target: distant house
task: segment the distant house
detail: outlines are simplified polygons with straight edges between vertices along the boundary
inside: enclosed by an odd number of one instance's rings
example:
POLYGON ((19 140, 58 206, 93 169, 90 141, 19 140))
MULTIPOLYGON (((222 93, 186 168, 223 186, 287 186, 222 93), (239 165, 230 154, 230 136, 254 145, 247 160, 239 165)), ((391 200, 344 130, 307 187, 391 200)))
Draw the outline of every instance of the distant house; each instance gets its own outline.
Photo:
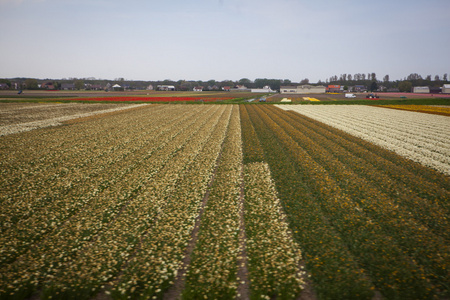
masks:
POLYGON ((339 85, 328 85, 327 90, 328 93, 337 93, 341 92, 341 86, 339 85))
POLYGON ((311 85, 301 85, 297 86, 281 86, 280 89, 280 93, 283 94, 314 94, 325 93, 326 91, 326 87, 321 85, 317 86, 311 85))
POLYGON ((103 90, 104 88, 99 84, 87 84, 86 87, 87 90, 103 90))
POLYGON ((4 83, 0 83, 0 90, 10 89, 8 88, 10 88, 8 84, 4 83))
POLYGON ((52 83, 54 82, 46 82, 42 84, 41 87, 41 88, 49 90, 54 90, 55 88, 54 84, 52 83))
POLYGON ((147 90, 153 90, 154 88, 152 84, 150 84, 147 88, 147 90))
POLYGON ((123 87, 118 84, 116 84, 112 86, 112 89, 115 91, 123 91, 124 89, 123 87))
POLYGON ((62 83, 61 86, 61 90, 75 90, 75 84, 71 83, 62 83))
POLYGON ((367 91, 367 88, 363 85, 355 85, 352 89, 353 92, 363 92, 367 91))
POLYGON ((158 90, 163 91, 175 91, 175 86, 171 85, 158 85, 157 88, 158 90))
POLYGON ((413 93, 430 93, 430 88, 427 86, 417 86, 413 88, 413 93))
POLYGON ((233 88, 230 88, 230 91, 239 92, 251 92, 251 90, 243 85, 237 85, 233 88))
POLYGON ((293 94, 297 92, 297 87, 295 86, 281 86, 280 89, 280 93, 288 94, 292 93, 293 94))
POLYGON ((255 89, 251 89, 251 92, 254 93, 272 93, 276 91, 274 91, 269 87, 271 86, 264 86, 263 88, 255 89))
POLYGON ((442 93, 450 94, 450 84, 444 84, 442 88, 442 93))
POLYGON ((193 91, 202 92, 203 91, 203 87, 201 86, 197 86, 199 87, 195 87, 194 86, 193 91))
POLYGON ((229 86, 226 86, 222 87, 222 90, 227 91, 229 92, 231 89, 231 87, 229 86))

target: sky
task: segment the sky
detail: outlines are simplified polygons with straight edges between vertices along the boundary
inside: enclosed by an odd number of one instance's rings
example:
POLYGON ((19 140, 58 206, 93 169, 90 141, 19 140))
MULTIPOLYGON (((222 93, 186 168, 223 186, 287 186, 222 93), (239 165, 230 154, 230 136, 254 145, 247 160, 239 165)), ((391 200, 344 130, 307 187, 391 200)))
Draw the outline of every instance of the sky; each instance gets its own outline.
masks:
POLYGON ((214 80, 218 81, 261 78, 286 79, 296 82, 306 78, 312 83, 340 74, 375 73, 380 81, 387 74, 391 80, 400 80, 414 72, 422 76, 450 74, 450 0, 159 0, 0 0, 0 78, 29 77, 42 79, 81 78, 92 77, 106 79, 124 78, 128 80, 214 80))

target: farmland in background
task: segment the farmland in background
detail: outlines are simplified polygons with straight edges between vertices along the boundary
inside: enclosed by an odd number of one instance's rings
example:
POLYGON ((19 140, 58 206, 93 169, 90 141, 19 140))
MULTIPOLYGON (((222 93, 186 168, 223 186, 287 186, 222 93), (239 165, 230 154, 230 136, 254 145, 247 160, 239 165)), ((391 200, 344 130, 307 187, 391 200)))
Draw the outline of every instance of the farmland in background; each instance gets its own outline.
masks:
POLYGON ((200 299, 248 299, 295 299, 300 296, 312 299, 371 299, 378 296, 393 299, 449 298, 450 231, 449 216, 450 184, 448 176, 298 113, 267 105, 146 105, 129 110, 80 119, 63 125, 0 137, 1 202, 0 215, 0 299, 26 299, 30 297, 49 299, 152 299, 200 299))

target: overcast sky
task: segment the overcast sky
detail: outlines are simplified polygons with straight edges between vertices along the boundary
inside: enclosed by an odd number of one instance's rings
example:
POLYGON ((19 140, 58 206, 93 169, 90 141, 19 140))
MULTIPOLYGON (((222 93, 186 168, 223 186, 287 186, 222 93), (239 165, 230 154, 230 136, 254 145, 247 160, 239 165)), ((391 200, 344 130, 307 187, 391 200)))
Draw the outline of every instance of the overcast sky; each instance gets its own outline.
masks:
POLYGON ((388 73, 391 80, 401 79, 412 73, 442 77, 444 73, 450 73, 450 0, 198 0, 0 0, 0 77, 69 78, 93 77, 107 79, 124 78, 128 80, 231 80, 265 78, 288 79, 295 82, 308 78, 311 82, 324 81, 333 75, 375 72, 380 80, 388 73))

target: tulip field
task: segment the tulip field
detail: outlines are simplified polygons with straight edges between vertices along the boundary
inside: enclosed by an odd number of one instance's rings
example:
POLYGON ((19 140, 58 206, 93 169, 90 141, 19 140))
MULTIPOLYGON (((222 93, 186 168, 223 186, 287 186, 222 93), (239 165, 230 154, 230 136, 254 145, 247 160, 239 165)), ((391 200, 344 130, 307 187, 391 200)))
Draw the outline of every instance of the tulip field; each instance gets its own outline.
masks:
MULTIPOLYGON (((0 299, 448 299, 450 295, 450 156, 449 117, 377 107, 262 105, 188 105, 148 104, 68 122, 64 117, 58 124, 29 131, 5 131, 0 140, 0 299)), ((19 121, 9 116, 8 126, 20 126, 19 121)), ((22 122, 33 119, 28 114, 22 122)))

